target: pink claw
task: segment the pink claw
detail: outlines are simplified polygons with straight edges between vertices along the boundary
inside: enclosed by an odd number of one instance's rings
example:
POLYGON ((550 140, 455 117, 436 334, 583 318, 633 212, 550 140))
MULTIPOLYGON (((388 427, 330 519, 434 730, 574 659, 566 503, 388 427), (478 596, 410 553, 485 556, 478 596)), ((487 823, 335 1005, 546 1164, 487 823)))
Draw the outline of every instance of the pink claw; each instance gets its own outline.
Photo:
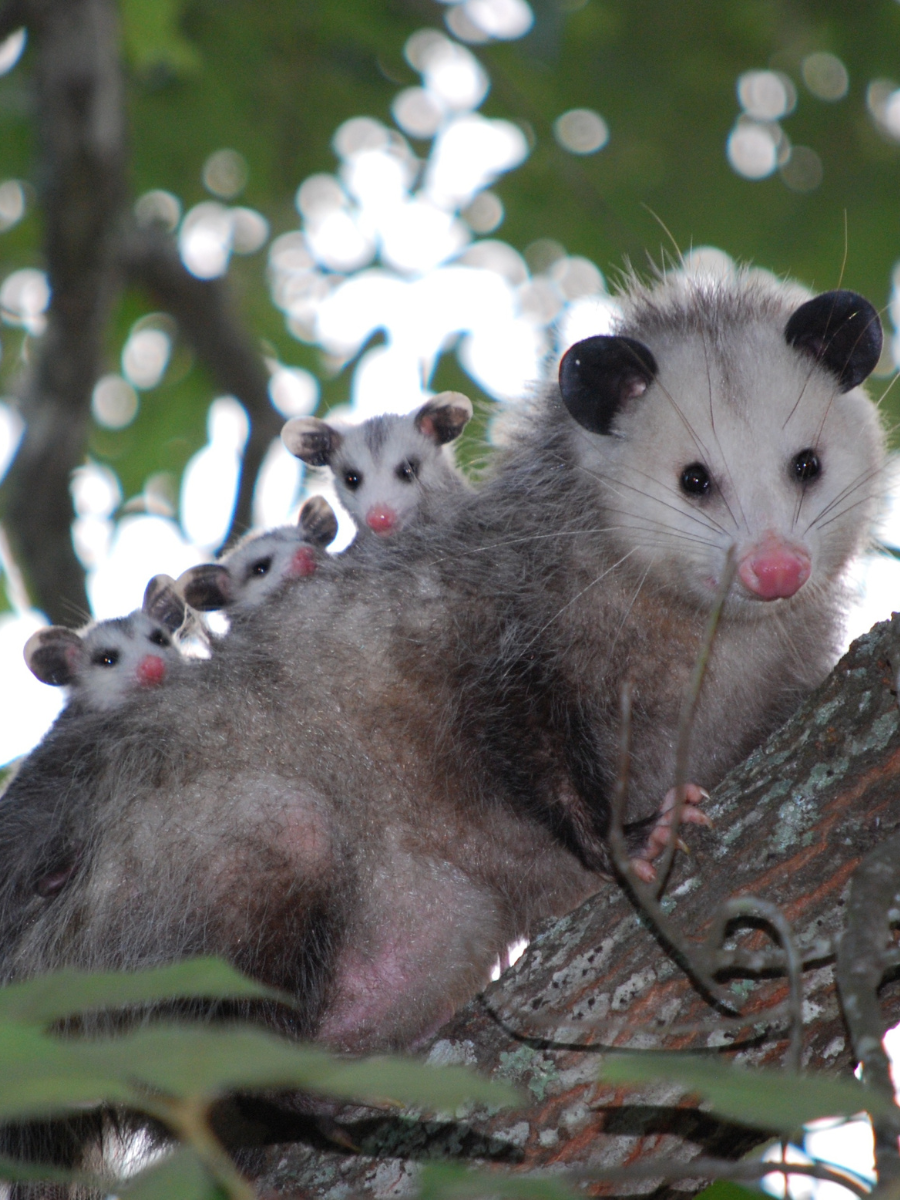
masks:
MULTIPOLYGON (((648 838, 646 846, 639 856, 631 860, 632 866, 639 877, 646 882, 652 882, 657 873, 650 863, 665 850, 671 841, 673 816, 676 800, 676 789, 672 788, 666 794, 655 825, 648 838)), ((684 802, 681 812, 681 823, 697 824, 709 828, 713 827, 710 818, 698 806, 710 797, 705 790, 694 784, 687 784, 684 788, 684 802)), ((678 849, 687 850, 685 843, 678 837, 676 844, 678 849)))

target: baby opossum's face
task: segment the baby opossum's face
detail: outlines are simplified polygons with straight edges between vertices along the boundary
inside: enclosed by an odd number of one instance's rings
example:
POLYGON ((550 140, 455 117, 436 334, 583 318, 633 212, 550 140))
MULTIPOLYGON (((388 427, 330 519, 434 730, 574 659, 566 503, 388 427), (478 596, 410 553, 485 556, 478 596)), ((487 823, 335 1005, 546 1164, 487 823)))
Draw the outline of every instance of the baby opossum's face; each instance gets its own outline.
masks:
POLYGON ((331 468, 339 496, 363 535, 384 537, 408 527, 424 511, 427 498, 461 485, 448 444, 458 437, 474 412, 470 400, 459 392, 442 392, 433 397, 413 413, 405 415, 387 414, 371 418, 356 426, 332 426, 317 418, 294 418, 283 427, 282 438, 287 448, 310 466, 331 468))
POLYGON ((425 493, 452 470, 444 448, 418 430, 409 419, 388 416, 345 431, 342 441, 330 463, 339 497, 362 531, 380 536, 387 536, 402 530, 420 511, 425 493))
MULTIPOLYGON (((715 594, 728 553, 733 546, 738 571, 730 605, 751 614, 778 610, 766 601, 786 602, 834 581, 868 538, 882 488, 883 438, 875 408, 848 371, 842 376, 804 343, 790 344, 784 335, 791 308, 781 316, 687 332, 661 328, 640 339, 657 369, 632 382, 605 435, 587 432, 577 440, 582 467, 596 477, 615 546, 652 584, 680 590, 707 604, 715 594)), ((880 325, 877 342, 854 375, 864 377, 878 359, 880 325)))
POLYGON ((229 610, 230 615, 250 610, 265 603, 290 581, 306 578, 315 573, 322 559, 323 550, 337 535, 337 520, 333 511, 323 497, 311 497, 303 506, 296 525, 282 527, 260 534, 250 534, 222 562, 190 568, 178 579, 177 587, 189 605, 201 611, 229 610))
POLYGON ((154 687, 164 682, 172 663, 181 657, 168 629, 144 612, 139 610, 123 618, 99 622, 82 634, 60 627, 51 627, 39 631, 30 638, 25 649, 26 660, 33 673, 44 682, 59 686, 70 686, 72 700, 93 711, 106 711, 117 707, 129 693, 137 689, 154 687))

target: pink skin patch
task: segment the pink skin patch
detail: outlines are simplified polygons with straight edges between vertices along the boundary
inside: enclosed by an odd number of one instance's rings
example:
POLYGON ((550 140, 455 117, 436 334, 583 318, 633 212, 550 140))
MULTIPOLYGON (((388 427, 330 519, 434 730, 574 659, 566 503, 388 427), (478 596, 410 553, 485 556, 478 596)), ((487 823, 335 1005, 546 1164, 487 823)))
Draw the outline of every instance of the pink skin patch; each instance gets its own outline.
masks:
MULTIPOLYGON (((672 823, 677 791, 673 788, 667 792, 656 823, 648 838, 647 843, 640 855, 630 860, 632 868, 637 876, 645 883, 652 883, 656 878, 656 872, 651 860, 659 856, 670 843, 672 836, 672 823)), ((696 824, 709 828, 713 827, 711 820, 698 806, 709 797, 705 790, 693 784, 686 784, 684 790, 684 801, 680 819, 682 824, 696 824)), ((678 848, 687 849, 679 839, 678 848)))
POLYGON ((745 588, 760 599, 769 600, 788 598, 797 593, 811 575, 811 561, 807 551, 773 536, 750 550, 741 561, 738 570, 738 575, 745 588))
POLYGON ((373 506, 366 514, 365 520, 368 527, 379 536, 390 535, 396 528, 398 519, 395 511, 387 506, 373 506))
POLYGON ((312 575, 317 569, 317 563, 314 551, 309 546, 301 546, 293 553, 288 572, 288 576, 299 578, 312 575))
POLYGON ((166 664, 160 656, 148 654, 142 658, 137 668, 137 678, 139 683, 144 686, 156 686, 163 682, 166 672, 166 664))

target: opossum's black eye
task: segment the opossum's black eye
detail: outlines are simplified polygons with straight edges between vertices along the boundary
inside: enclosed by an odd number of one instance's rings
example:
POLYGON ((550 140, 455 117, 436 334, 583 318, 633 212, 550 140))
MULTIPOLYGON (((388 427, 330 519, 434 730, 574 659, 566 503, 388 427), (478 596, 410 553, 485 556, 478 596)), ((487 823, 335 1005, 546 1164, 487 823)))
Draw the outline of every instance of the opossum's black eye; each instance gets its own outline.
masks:
POLYGON ((802 451, 795 456, 792 466, 795 478, 803 484, 816 478, 821 470, 819 458, 813 449, 809 448, 802 451))
POLYGON ((257 560, 251 564, 248 574, 248 578, 253 576, 262 577, 268 574, 272 565, 272 556, 267 556, 257 560))
POLYGON ((680 477, 680 484, 683 491, 689 495, 704 496, 708 494, 711 488, 711 479, 709 473, 702 463, 693 463, 684 468, 680 477))
POLYGON ((93 653, 91 657, 91 664, 106 667, 113 667, 118 664, 120 657, 120 652, 116 649, 101 649, 93 653))
POLYGON ((153 644, 160 647, 167 647, 171 644, 169 638, 160 630, 154 630, 149 636, 148 640, 153 644))
POLYGON ((402 481, 409 483, 414 482, 418 477, 420 469, 420 461, 414 458, 406 460, 396 468, 396 476, 402 481))
POLYGON ((343 475, 343 479, 346 486, 352 491, 357 490, 362 482, 362 473, 352 470, 346 470, 343 475))

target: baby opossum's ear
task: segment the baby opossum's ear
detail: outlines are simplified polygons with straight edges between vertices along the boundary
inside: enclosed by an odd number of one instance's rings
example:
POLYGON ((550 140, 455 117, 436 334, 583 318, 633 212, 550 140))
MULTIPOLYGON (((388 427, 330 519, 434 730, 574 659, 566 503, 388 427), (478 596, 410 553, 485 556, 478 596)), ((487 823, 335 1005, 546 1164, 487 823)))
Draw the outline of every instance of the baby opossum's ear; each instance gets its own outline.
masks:
POLYGON ((215 611, 226 607, 233 601, 233 591, 231 578, 227 568, 219 564, 201 564, 184 571, 175 584, 189 606, 200 611, 215 611))
POLYGON ((300 511, 298 521, 300 527, 308 540, 322 547, 329 545, 334 539, 338 530, 338 521, 332 508, 325 498, 321 496, 313 496, 305 502, 300 511))
POLYGON ((628 401, 643 394, 659 371, 653 354, 643 343, 628 337, 594 336, 574 344, 561 359, 559 371, 559 384, 563 401, 571 416, 582 426, 592 432, 609 434, 614 417, 628 401))
POLYGON ((812 356, 837 378, 842 393, 860 384, 872 371, 880 358, 883 340, 882 326, 877 311, 864 297, 851 291, 838 290, 824 293, 801 305, 788 320, 784 333, 786 342, 812 356))
POLYGON ((64 686, 72 683, 82 662, 84 649, 80 635, 74 631, 61 626, 51 626, 35 632, 25 644, 23 651, 26 663, 33 674, 42 682, 55 686, 64 686))
POLYGON ((473 407, 470 399, 460 392, 447 391, 437 394, 418 410, 415 416, 414 423, 418 431, 438 444, 443 445, 457 438, 473 415, 473 407))
POLYGON ((283 428, 281 435, 283 443, 290 452, 310 466, 321 467, 328 465, 332 457, 343 441, 341 434, 335 429, 320 419, 311 417, 299 417, 291 419, 283 428))
POLYGON ((184 599, 177 589, 176 581, 168 574, 160 574, 152 577, 145 590, 142 605, 143 612, 157 621, 173 634, 183 625, 186 614, 186 605, 184 599))

